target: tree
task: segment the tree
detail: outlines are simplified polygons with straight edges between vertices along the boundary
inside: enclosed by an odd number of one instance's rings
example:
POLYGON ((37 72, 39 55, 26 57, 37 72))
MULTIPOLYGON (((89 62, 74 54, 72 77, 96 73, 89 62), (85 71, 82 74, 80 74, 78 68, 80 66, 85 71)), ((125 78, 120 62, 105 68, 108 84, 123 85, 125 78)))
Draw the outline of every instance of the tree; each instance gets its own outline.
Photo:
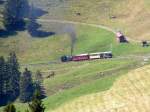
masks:
POLYGON ((14 53, 10 53, 10 54, 7 61, 5 61, 3 57, 0 57, 0 105, 4 105, 15 100, 19 95, 20 89, 20 77, 19 64, 17 60, 16 54, 14 53))
POLYGON ((38 69, 35 75, 35 83, 34 81, 35 90, 38 90, 39 91, 41 96, 40 95, 41 100, 43 97, 44 99, 46 95, 45 94, 45 90, 43 86, 43 79, 42 74, 38 69))
POLYGON ((3 93, 3 86, 4 82, 3 78, 4 76, 4 72, 3 71, 5 62, 4 57, 0 57, 0 100, 3 93))
POLYGON ((13 52, 11 53, 10 54, 7 61, 7 67, 8 65, 7 72, 9 73, 7 73, 9 76, 9 92, 8 90, 9 99, 12 100, 16 99, 19 95, 20 93, 20 76, 21 74, 19 70, 19 64, 15 53, 13 52))
POLYGON ((19 28, 23 26, 24 26, 25 22, 24 24, 25 11, 27 12, 29 11, 25 8, 28 8, 29 10, 28 0, 6 0, 5 8, 3 13, 4 21, 3 20, 4 26, 7 28, 5 29, 11 30, 19 28))
MULTIPOLYGON (((9 99, 10 95, 11 97, 14 95, 11 95, 11 89, 10 89, 12 85, 11 84, 10 82, 12 76, 13 78, 13 74, 9 74, 8 70, 9 71, 10 70, 8 66, 8 64, 4 59, 2 56, 0 59, 0 97, 1 101, 0 99, 0 105, 3 105, 8 103, 9 102, 13 100, 9 99)), ((12 72, 11 70, 10 72, 12 72)))
POLYGON ((34 88, 32 79, 32 75, 31 71, 29 71, 26 67, 25 70, 23 73, 22 78, 21 76, 20 87, 20 99, 22 102, 26 102, 31 101, 31 100, 33 96, 34 88))
POLYGON ((43 79, 41 71, 37 70, 35 76, 35 81, 38 82, 42 83, 43 81, 43 79))
POLYGON ((25 112, 29 112, 28 108, 26 111, 25 109, 25 112))
POLYGON ((43 105, 41 98, 40 100, 40 96, 41 96, 39 91, 37 90, 34 95, 31 103, 29 103, 29 107, 31 111, 32 112, 44 112, 45 110, 44 103, 43 105))
POLYGON ((8 96, 8 92, 10 89, 10 75, 8 73, 8 66, 6 61, 4 61, 3 66, 1 70, 2 70, 1 73, 2 78, 1 76, 2 80, 2 95, 1 104, 3 105, 8 103, 9 97, 8 99, 9 94, 8 96))
POLYGON ((14 105, 13 104, 9 104, 4 108, 4 112, 16 112, 16 109, 14 105))
POLYGON ((0 102, 0 106, 3 102, 2 98, 3 100, 3 98, 4 92, 3 94, 4 81, 4 77, 5 73, 4 72, 4 68, 5 62, 4 57, 0 57, 0 100, 1 98, 0 102))

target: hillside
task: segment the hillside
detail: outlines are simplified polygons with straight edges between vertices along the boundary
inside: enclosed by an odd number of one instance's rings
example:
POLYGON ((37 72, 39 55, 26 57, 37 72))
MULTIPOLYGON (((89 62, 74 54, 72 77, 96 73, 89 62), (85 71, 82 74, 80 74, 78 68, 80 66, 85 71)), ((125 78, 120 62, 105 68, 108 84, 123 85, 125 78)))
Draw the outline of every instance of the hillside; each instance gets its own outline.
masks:
POLYGON ((150 104, 149 99, 150 96, 149 95, 150 90, 149 86, 150 72, 150 66, 146 66, 132 71, 127 74, 128 75, 122 76, 114 83, 112 88, 109 90, 101 93, 97 93, 89 95, 86 95, 67 103, 63 105, 54 111, 51 112, 85 112, 83 111, 88 112, 92 111, 93 112, 106 111, 117 112, 115 111, 124 112, 131 112, 129 111, 136 112, 147 112, 150 110, 149 105, 150 104))
MULTIPOLYGON (((54 35, 46 37, 33 37, 29 35, 27 31, 23 32, 18 32, 18 34, 8 37, 0 38, 0 55, 8 56, 9 52, 15 51, 17 53, 19 60, 21 64, 28 64, 45 63, 57 61, 57 62, 60 61, 60 57, 63 55, 70 55, 71 53, 71 38, 69 32, 69 31, 61 33, 62 28, 70 27, 71 24, 54 23, 50 23, 47 29, 47 26, 43 26, 43 29, 46 29, 46 31, 52 31, 51 29, 58 31, 59 32, 54 35)), ((86 25, 74 25, 75 29, 76 36, 76 40, 73 54, 89 53, 96 52, 108 51, 112 50, 115 57, 118 56, 131 55, 135 54, 142 55, 146 53, 150 53, 149 52, 150 47, 146 48, 141 47, 141 44, 136 42, 132 42, 128 44, 119 44, 117 43, 115 35, 111 32, 106 30, 86 25)))
MULTIPOLYGON (((144 48, 138 43, 136 42, 125 44, 120 44, 115 41, 115 37, 113 33, 102 29, 84 25, 80 25, 76 27, 77 39, 74 50, 74 54, 90 52, 94 52, 110 50, 110 46, 112 43, 112 50, 114 54, 114 59, 106 60, 100 60, 79 62, 59 63, 59 61, 59 57, 64 54, 70 54, 70 40, 68 35, 56 35, 45 38, 37 38, 29 36, 27 32, 21 32, 16 36, 8 38, 2 38, 1 41, 3 43, 1 47, 1 55, 7 55, 11 50, 15 50, 18 56, 19 60, 21 64, 21 71, 26 67, 33 71, 33 76, 36 70, 41 70, 43 74, 44 80, 44 85, 46 92, 47 97, 43 101, 47 108, 47 111, 57 108, 67 102, 84 95, 93 93, 98 92, 102 92, 110 89, 113 84, 118 78, 120 76, 128 72, 128 71, 143 65, 143 60, 149 55, 150 47, 144 48), (56 72, 54 78, 46 78, 52 71, 56 72), (50 55, 48 54, 50 50, 54 52, 50 55), (58 63, 50 63, 54 61, 58 62, 58 63), (104 72, 104 77, 100 74, 104 72), (3 47, 5 46, 10 46, 7 48, 3 47), (65 50, 60 50, 63 48, 65 50)), ((26 109, 26 105, 16 102, 17 109, 22 111, 26 109)))
MULTIPOLYGON (((71 24, 63 24, 53 23, 55 24, 50 23, 49 26, 53 25, 53 27, 47 28, 45 28, 46 26, 42 26, 45 27, 42 29, 50 29, 46 31, 51 31, 51 29, 56 29, 56 33, 57 31, 59 32, 54 35, 50 36, 42 38, 43 37, 33 37, 26 32, 20 32, 16 35, 6 38, 0 38, 0 55, 4 55, 7 56, 9 52, 14 51, 16 52, 18 56, 20 61, 22 64, 35 63, 45 62, 56 61, 60 61, 60 57, 63 55, 70 55, 71 53, 71 41, 70 32, 68 31, 62 31, 61 27, 65 29, 69 29, 71 24)), ((76 36, 75 38, 77 39, 75 44, 74 52, 72 53, 77 54, 91 52, 98 52, 106 50, 110 50, 110 44, 114 42, 115 38, 114 34, 108 31, 102 29, 90 27, 88 26, 77 25, 75 26, 75 31, 72 32, 74 32, 76 36), (109 39, 107 42, 105 38, 109 39), (82 45, 84 42, 84 46, 82 45)))
MULTIPOLYGON (((76 63, 68 63, 56 64, 48 65, 32 66, 28 66, 32 71, 35 70, 40 69, 43 71, 45 71, 43 75, 44 77, 44 86, 46 90, 46 93, 47 97, 43 100, 46 107, 46 111, 56 109, 60 106, 77 98, 81 96, 82 96, 99 92, 103 92, 104 91, 109 90, 119 77, 131 70, 140 66, 142 66, 140 62, 141 58, 136 60, 134 58, 130 58, 125 60, 123 59, 119 59, 103 60, 89 61, 76 63), (50 71, 55 71, 55 77, 51 78, 47 78, 47 76, 50 71)), ((22 112, 23 111, 27 108, 27 105, 20 103, 18 101, 14 104, 16 104, 17 110, 22 112)), ((1 107, 0 110, 2 109, 1 107)))
MULTIPOLYGON (((149 78, 149 66, 148 66, 150 59, 150 47, 142 47, 142 44, 138 41, 143 39, 150 40, 149 34, 149 22, 150 2, 146 0, 75 0, 29 0, 36 8, 32 10, 36 18, 30 29, 28 24, 24 31, 16 31, 0 37, 0 56, 4 56, 6 59, 10 52, 15 51, 17 55, 20 66, 20 71, 23 71, 26 67, 31 70, 34 78, 35 73, 38 69, 42 72, 44 79, 43 87, 44 87, 47 97, 43 101, 46 107, 46 112, 52 111, 57 112, 83 112, 81 111, 90 112, 99 112, 96 110, 105 111, 109 110, 114 111, 129 112, 139 107, 137 111, 141 112, 149 110, 149 107, 144 107, 148 110, 141 110, 144 108, 139 108, 146 104, 145 98, 149 98, 148 94, 149 90, 148 88, 149 84, 148 82, 149 78), (64 63, 60 62, 60 57, 64 55, 71 55, 71 47, 73 47, 73 55, 85 53, 92 53, 97 52, 112 51, 113 55, 113 59, 91 60, 79 62, 72 62, 64 63), (120 43, 116 41, 116 37, 114 33, 118 29, 123 31, 129 38, 129 43, 120 43), (54 72, 54 77, 49 77, 49 75, 54 72), (134 102, 136 98, 139 98, 137 104, 134 102), (142 104, 139 103, 141 100, 142 104)), ((14 103, 17 108, 17 111, 23 112, 27 108, 27 104, 21 103, 17 99, 14 103)), ((0 112, 4 108, 0 108, 0 112)))
POLYGON ((146 39, 150 40, 149 33, 148 29, 150 28, 149 22, 149 18, 150 6, 149 0, 99 0, 68 0, 54 0, 56 1, 50 0, 39 0, 39 2, 34 3, 37 4, 43 8, 45 10, 49 12, 41 18, 46 19, 55 19, 62 20, 75 21, 89 23, 100 24, 105 25, 114 29, 115 30, 122 30, 127 36, 132 38, 141 40, 146 39))
POLYGON ((120 30, 122 30, 127 36, 128 37, 135 39, 142 40, 150 40, 149 33, 148 29, 150 28, 149 21, 150 4, 149 0, 121 0, 114 0, 116 1, 110 0, 68 0, 39 0, 28 0, 31 1, 29 2, 34 4, 34 6, 38 7, 40 12, 33 12, 39 15, 43 15, 40 17, 38 17, 38 19, 51 20, 59 20, 64 21, 62 20, 71 21, 98 24, 107 26, 115 30, 115 31, 120 30))

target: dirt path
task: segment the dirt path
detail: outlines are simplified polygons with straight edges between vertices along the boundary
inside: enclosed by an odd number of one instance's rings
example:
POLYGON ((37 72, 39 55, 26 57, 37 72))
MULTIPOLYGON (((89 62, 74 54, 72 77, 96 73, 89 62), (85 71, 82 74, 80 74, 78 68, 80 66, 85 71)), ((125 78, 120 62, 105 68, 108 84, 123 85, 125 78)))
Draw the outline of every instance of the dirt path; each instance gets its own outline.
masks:
POLYGON ((108 27, 101 25, 91 24, 79 22, 69 21, 61 20, 57 20, 43 19, 38 19, 39 22, 50 22, 63 23, 61 24, 65 23, 74 24, 86 25, 99 28, 105 29, 114 33, 116 32, 112 29, 108 27))
MULTIPOLYGON (((74 24, 78 25, 76 24, 82 25, 86 25, 98 28, 101 28, 111 32, 115 34, 116 32, 116 31, 106 26, 102 25, 91 24, 87 23, 77 22, 72 21, 58 20, 44 19, 37 19, 38 22, 43 22, 52 23, 50 22, 54 23, 58 23, 65 24, 65 23, 70 24, 74 24)), ((34 66, 47 65, 56 64, 60 64, 60 60, 56 60, 54 61, 48 62, 44 62, 32 64, 23 64, 20 66, 34 66)), ((129 56, 121 56, 120 58, 120 56, 113 58, 116 59, 122 59, 135 58, 142 59, 146 58, 150 58, 150 54, 147 56, 135 56, 137 55, 129 56)), ((139 41, 129 38, 128 39, 129 41, 134 42, 139 42, 139 41)))
MULTIPOLYGON (((101 28, 114 33, 115 35, 116 33, 117 32, 113 29, 103 25, 99 25, 95 24, 85 23, 72 21, 60 20, 46 19, 37 19, 37 21, 41 22, 45 22, 50 23, 51 22, 56 23, 60 23, 64 24, 65 23, 74 24, 78 25, 76 24, 81 25, 86 25, 94 27, 101 28)), ((140 41, 132 39, 132 38, 127 37, 128 40, 132 42, 140 42, 140 41)))

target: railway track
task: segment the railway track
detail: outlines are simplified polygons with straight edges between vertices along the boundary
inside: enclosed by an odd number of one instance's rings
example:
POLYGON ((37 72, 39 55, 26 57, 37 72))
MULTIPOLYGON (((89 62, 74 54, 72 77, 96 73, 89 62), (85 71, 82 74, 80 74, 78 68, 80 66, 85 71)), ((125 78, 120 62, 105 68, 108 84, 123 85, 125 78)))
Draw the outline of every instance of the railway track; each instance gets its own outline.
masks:
MULTIPOLYGON (((124 59, 137 59, 141 61, 145 61, 143 60, 146 59, 150 60, 150 54, 146 54, 148 55, 145 55, 141 56, 143 55, 139 56, 135 55, 125 56, 118 56, 114 58, 111 58, 115 60, 124 59)), ((61 64, 62 63, 59 59, 57 60, 46 62, 35 63, 25 64, 21 64, 20 66, 24 67, 25 66, 37 66, 48 65, 57 64, 61 64)), ((108 60, 110 60, 109 58, 108 60)))
MULTIPOLYGON (((38 22, 53 23, 59 23, 63 24, 68 23, 66 24, 84 25, 95 27, 104 29, 113 33, 116 34, 116 31, 113 29, 103 25, 92 24, 88 23, 79 22, 71 21, 61 20, 47 19, 37 19, 38 22)), ((57 60, 46 62, 35 63, 27 64, 23 64, 19 65, 24 67, 25 66, 37 66, 48 65, 55 64, 59 64, 61 63, 59 59, 57 60)), ((113 58, 116 59, 128 59, 132 58, 143 59, 147 59, 145 58, 150 59, 150 53, 147 57, 147 55, 143 56, 135 56, 137 55, 129 56, 120 56, 113 58)), ((136 42, 140 42, 140 41, 132 39, 128 37, 127 37, 129 41, 136 42)))

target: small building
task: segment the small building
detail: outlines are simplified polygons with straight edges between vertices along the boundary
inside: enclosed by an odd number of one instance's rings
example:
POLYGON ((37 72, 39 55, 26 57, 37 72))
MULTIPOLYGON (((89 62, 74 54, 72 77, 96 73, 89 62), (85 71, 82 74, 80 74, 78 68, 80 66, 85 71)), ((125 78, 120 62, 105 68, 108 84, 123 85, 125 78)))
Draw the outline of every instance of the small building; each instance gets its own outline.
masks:
POLYGON ((118 31, 116 34, 117 39, 119 43, 128 43, 127 39, 126 38, 121 31, 118 31))

